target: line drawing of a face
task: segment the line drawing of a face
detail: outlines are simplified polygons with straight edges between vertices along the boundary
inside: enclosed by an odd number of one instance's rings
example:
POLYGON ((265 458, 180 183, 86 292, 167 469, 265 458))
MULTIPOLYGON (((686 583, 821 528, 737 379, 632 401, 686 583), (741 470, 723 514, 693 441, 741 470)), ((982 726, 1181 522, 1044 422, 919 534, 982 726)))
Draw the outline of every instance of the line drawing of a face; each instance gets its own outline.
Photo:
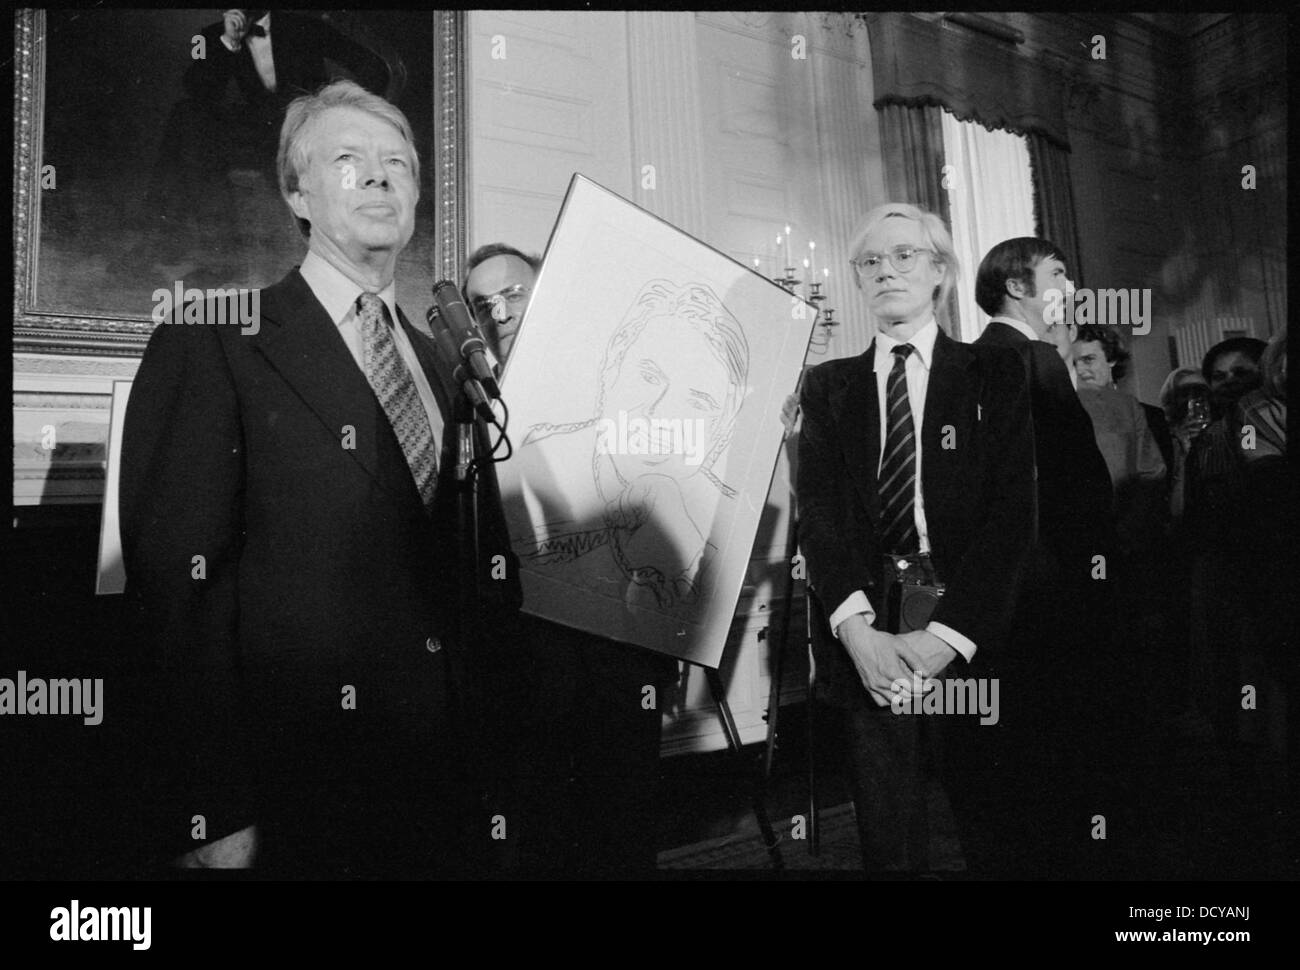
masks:
POLYGON ((725 495, 735 494, 712 471, 726 452, 745 393, 748 370, 748 346, 741 327, 709 286, 694 282, 678 286, 662 279, 646 284, 607 346, 601 368, 601 390, 594 417, 613 420, 621 414, 635 428, 658 422, 658 438, 632 455, 602 434, 597 447, 608 459, 623 486, 644 474, 664 474, 680 481, 704 472, 725 495), (703 442, 672 441, 665 425, 684 432, 687 425, 703 430, 703 442), (703 460, 689 461, 690 444, 703 453, 703 460))
MULTIPOLYGON (((627 582, 625 597, 627 604, 673 609, 697 604, 712 545, 709 540, 720 499, 733 499, 738 492, 723 481, 725 458, 747 390, 749 351, 743 328, 708 285, 655 279, 644 285, 607 344, 600 363, 597 403, 589 418, 571 423, 532 425, 523 447, 557 436, 579 440, 601 508, 600 541, 584 541, 586 552, 572 552, 563 559, 568 562, 597 549, 607 549, 627 582), (675 441, 690 428, 691 441, 675 441)), ((595 536, 590 527, 582 535, 595 536)))

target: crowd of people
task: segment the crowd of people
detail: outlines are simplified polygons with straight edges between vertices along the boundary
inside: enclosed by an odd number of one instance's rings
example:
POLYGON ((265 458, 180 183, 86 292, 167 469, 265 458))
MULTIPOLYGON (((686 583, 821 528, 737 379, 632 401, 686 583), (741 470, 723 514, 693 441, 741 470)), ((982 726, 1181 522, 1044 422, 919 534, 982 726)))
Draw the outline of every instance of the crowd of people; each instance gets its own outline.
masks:
MULTIPOLYGON (((155 715, 141 748, 151 772, 141 803, 156 820, 156 853, 182 867, 256 868, 277 877, 470 877, 504 871, 623 877, 653 871, 659 712, 640 703, 646 686, 672 682, 671 661, 519 613, 524 593, 492 466, 481 467, 474 526, 481 549, 478 575, 454 554, 468 531, 458 504, 463 438, 456 367, 395 303, 397 258, 411 240, 421 181, 409 120, 388 100, 343 80, 291 101, 280 131, 276 177, 307 250, 300 265, 262 293, 260 331, 160 325, 135 378, 125 421, 120 508, 129 606, 150 662, 155 715)), ((1160 718, 1197 720, 1243 761, 1264 801, 1280 796, 1290 618, 1284 332, 1268 343, 1237 337, 1212 347, 1199 368, 1174 371, 1154 408, 1120 390, 1129 356, 1115 327, 1072 327, 1051 295, 1069 285, 1070 266, 1051 241, 1022 236, 991 247, 974 274, 975 299, 991 320, 974 344, 954 340, 938 324, 960 275, 950 233, 938 215, 893 202, 867 213, 849 247, 875 335, 866 353, 812 367, 801 385, 796 487, 801 543, 811 585, 819 695, 842 711, 843 748, 866 872, 904 878, 935 873, 933 786, 945 790, 969 874, 983 878, 1123 876, 1137 852, 1140 741, 1160 718), (996 708, 929 718, 934 683, 972 686, 996 708)), ((511 356, 539 260, 501 242, 478 250, 464 269, 464 295, 499 365, 511 356)))
POLYGON ((1279 330, 1270 341, 1235 335, 1210 346, 1199 365, 1171 370, 1160 389, 1158 405, 1143 403, 1120 389, 1131 356, 1116 326, 1074 326, 1066 320, 1052 337, 1093 423, 1093 432, 1111 473, 1120 566, 1126 579, 1118 588, 1119 608, 1133 634, 1129 650, 1159 671, 1146 691, 1150 716, 1139 722, 1147 741, 1160 737, 1202 741, 1262 818, 1279 809, 1295 781, 1287 776, 1287 701, 1294 696, 1294 674, 1285 647, 1294 623, 1285 577, 1291 574, 1292 555, 1284 538, 1293 526, 1286 490, 1286 330, 1279 330))

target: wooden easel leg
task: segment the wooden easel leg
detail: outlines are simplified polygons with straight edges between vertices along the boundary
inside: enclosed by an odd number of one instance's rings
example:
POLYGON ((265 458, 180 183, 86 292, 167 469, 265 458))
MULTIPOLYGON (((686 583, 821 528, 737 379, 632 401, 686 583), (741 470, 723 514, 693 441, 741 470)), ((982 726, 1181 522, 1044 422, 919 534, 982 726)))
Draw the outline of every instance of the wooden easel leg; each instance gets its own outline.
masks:
POLYGON ((808 833, 809 839, 809 854, 815 857, 820 856, 820 836, 819 815, 816 780, 815 710, 816 706, 815 675, 815 659, 812 653, 812 610, 806 607, 806 632, 809 667, 807 686, 807 752, 809 803, 808 833))
MULTIPOLYGON (((764 783, 770 783, 775 751, 780 709, 780 695, 783 683, 795 583, 793 567, 787 575, 781 610, 781 628, 779 637, 771 641, 770 655, 773 659, 767 713, 768 725, 764 771, 764 783)), ((792 495, 790 505, 791 510, 788 527, 785 560, 788 567, 793 562, 798 550, 798 521, 793 513, 794 501, 792 495)))
MULTIPOLYGON (((717 669, 705 668, 706 676, 714 700, 718 707, 720 719, 730 747, 741 765, 748 771, 752 770, 744 757, 742 744, 726 696, 725 688, 717 669)), ((780 871, 784 868, 776 837, 767 814, 764 795, 760 780, 755 777, 752 807, 771 860, 773 869, 780 871)))

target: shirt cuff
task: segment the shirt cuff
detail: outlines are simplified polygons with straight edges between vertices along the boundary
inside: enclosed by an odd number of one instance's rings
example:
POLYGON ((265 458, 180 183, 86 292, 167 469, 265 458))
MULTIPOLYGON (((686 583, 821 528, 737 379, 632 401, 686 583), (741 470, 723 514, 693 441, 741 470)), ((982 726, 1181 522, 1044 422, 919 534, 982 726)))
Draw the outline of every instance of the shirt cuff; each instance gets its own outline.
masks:
POLYGON ((968 638, 942 623, 932 622, 927 624, 926 631, 938 637, 955 650, 967 661, 971 660, 976 650, 975 644, 968 638))
POLYGON ((864 614, 869 625, 874 623, 875 612, 863 591, 859 590, 851 594, 830 616, 829 623, 833 634, 838 638, 838 627, 852 615, 864 614))

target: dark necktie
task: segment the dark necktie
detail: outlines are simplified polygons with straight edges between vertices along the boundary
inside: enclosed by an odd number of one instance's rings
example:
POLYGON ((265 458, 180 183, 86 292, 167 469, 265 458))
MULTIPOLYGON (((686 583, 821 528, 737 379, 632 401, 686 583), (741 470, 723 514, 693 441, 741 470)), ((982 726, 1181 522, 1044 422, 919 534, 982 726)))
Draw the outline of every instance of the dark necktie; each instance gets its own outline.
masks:
POLYGON ((437 478, 436 450, 427 414, 409 370, 399 354, 393 334, 391 317, 383 300, 374 293, 362 293, 357 299, 357 309, 362 329, 366 377, 377 397, 399 441, 418 490, 426 508, 432 504, 437 478))
POLYGON ((905 372, 907 359, 914 349, 909 343, 893 347, 894 362, 886 384, 886 435, 879 478, 879 492, 881 503, 881 552, 905 554, 916 552, 919 548, 914 508, 916 440, 905 372))
POLYGON ((265 37, 269 35, 269 30, 261 25, 256 23, 250 25, 247 31, 247 35, 253 37, 265 37))

